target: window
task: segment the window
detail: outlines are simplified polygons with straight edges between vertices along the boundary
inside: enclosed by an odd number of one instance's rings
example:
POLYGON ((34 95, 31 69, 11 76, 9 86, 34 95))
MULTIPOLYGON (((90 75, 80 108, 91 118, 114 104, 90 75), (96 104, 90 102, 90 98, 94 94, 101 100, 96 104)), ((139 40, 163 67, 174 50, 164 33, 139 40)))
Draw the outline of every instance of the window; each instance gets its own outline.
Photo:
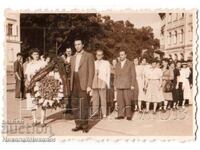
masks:
POLYGON ((178 18, 178 13, 176 13, 175 15, 175 19, 177 22, 178 18))
POLYGON ((8 23, 7 28, 7 34, 8 36, 12 36, 13 28, 13 24, 8 23))
POLYGON ((184 18, 184 13, 181 13, 181 18, 184 18))
POLYGON ((13 25, 13 32, 12 30, 13 33, 12 34, 13 36, 17 36, 18 34, 18 26, 17 25, 13 25))
POLYGON ((172 35, 170 31, 168 37, 168 45, 171 45, 171 39, 172 35))
POLYGON ((183 43, 184 39, 184 33, 183 29, 181 29, 180 38, 180 43, 183 43))
POLYGON ((164 32, 165 26, 162 26, 161 29, 161 35, 164 36, 164 32))
POLYGON ((190 29, 190 41, 194 40, 193 39, 193 26, 191 26, 190 29))
POLYGON ((178 19, 178 13, 173 13, 172 17, 173 15, 173 21, 177 21, 178 19))
POLYGON ((177 42, 177 31, 175 31, 174 34, 174 44, 178 43, 177 42))
POLYGON ((169 13, 169 17, 168 15, 169 19, 168 17, 168 23, 171 23, 172 21, 172 13, 169 13))

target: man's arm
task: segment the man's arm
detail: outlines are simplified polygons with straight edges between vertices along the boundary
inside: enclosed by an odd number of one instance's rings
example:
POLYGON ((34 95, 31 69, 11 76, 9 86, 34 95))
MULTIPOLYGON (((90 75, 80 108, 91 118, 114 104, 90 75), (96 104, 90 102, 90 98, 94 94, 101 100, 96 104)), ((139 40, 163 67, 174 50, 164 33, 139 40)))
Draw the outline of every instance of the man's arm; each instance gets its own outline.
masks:
POLYGON ((19 65, 17 62, 18 61, 14 62, 14 72, 18 80, 22 80, 21 79, 18 73, 19 65))
POLYGON ((114 75, 114 87, 116 87, 117 79, 117 78, 118 74, 117 76, 118 72, 117 73, 118 69, 118 64, 116 64, 114 75))
POLYGON ((110 81, 111 67, 109 61, 107 61, 107 74, 106 78, 107 76, 106 80, 108 89, 110 89, 110 81))
POLYGON ((136 76, 135 65, 133 64, 131 64, 131 73, 132 79, 131 83, 132 81, 131 85, 133 88, 133 90, 136 86, 136 76))
POLYGON ((94 76, 95 68, 94 63, 94 61, 95 63, 94 58, 92 54, 89 54, 88 59, 88 65, 89 69, 88 72, 89 70, 88 75, 88 82, 87 87, 91 88, 92 86, 92 84, 94 76))

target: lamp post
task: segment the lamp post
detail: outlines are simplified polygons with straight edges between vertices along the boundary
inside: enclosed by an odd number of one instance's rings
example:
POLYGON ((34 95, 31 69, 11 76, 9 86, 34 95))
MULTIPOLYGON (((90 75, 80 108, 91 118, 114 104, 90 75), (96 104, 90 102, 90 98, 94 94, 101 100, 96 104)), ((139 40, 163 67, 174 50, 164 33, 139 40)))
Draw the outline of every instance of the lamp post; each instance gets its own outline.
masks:
POLYGON ((58 47, 57 49, 58 45, 57 40, 56 41, 56 58, 58 53, 58 47))
POLYGON ((43 31, 43 51, 44 55, 46 52, 46 47, 45 43, 46 39, 46 30, 44 26, 43 31))

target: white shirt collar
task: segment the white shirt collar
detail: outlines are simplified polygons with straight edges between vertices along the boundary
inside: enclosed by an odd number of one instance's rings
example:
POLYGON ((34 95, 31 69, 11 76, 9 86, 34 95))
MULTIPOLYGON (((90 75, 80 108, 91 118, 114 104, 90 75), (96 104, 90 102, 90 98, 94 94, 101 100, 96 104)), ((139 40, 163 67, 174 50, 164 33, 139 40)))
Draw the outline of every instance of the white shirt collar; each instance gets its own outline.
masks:
POLYGON ((124 61, 120 61, 121 63, 125 63, 127 59, 122 60, 124 61))
POLYGON ((76 55, 82 55, 84 52, 84 50, 80 51, 82 52, 76 52, 76 55))
POLYGON ((100 60, 96 60, 96 62, 102 62, 104 60, 102 59, 100 60))

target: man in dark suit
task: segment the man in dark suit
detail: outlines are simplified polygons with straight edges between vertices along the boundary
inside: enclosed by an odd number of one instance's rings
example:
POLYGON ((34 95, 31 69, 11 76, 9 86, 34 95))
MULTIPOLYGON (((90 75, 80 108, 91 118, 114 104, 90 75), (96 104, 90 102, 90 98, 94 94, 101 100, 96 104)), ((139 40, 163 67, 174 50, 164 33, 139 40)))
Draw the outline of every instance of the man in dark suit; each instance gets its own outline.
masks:
POLYGON ((84 44, 82 39, 75 39, 74 44, 76 51, 76 55, 72 56, 71 63, 71 80, 72 100, 72 107, 76 125, 76 127, 72 129, 72 131, 76 131, 83 130, 83 132, 89 132, 88 123, 89 110, 90 102, 89 95, 92 89, 91 90, 94 74, 94 60, 93 55, 89 53, 84 50, 84 44))
POLYGON ((127 55, 125 51, 120 51, 119 56, 120 61, 117 63, 115 72, 114 83, 115 88, 116 86, 117 91, 117 95, 118 113, 118 117, 115 118, 118 119, 124 119, 124 117, 127 117, 127 120, 131 120, 132 118, 131 104, 132 96, 132 91, 130 90, 134 90, 136 83, 136 76, 135 67, 133 63, 126 58, 127 56, 127 55))
POLYGON ((22 55, 21 53, 17 53, 17 59, 14 63, 14 71, 16 83, 15 93, 15 97, 18 98, 25 98, 25 93, 24 89, 25 91, 24 80, 24 74, 22 60, 22 55))

